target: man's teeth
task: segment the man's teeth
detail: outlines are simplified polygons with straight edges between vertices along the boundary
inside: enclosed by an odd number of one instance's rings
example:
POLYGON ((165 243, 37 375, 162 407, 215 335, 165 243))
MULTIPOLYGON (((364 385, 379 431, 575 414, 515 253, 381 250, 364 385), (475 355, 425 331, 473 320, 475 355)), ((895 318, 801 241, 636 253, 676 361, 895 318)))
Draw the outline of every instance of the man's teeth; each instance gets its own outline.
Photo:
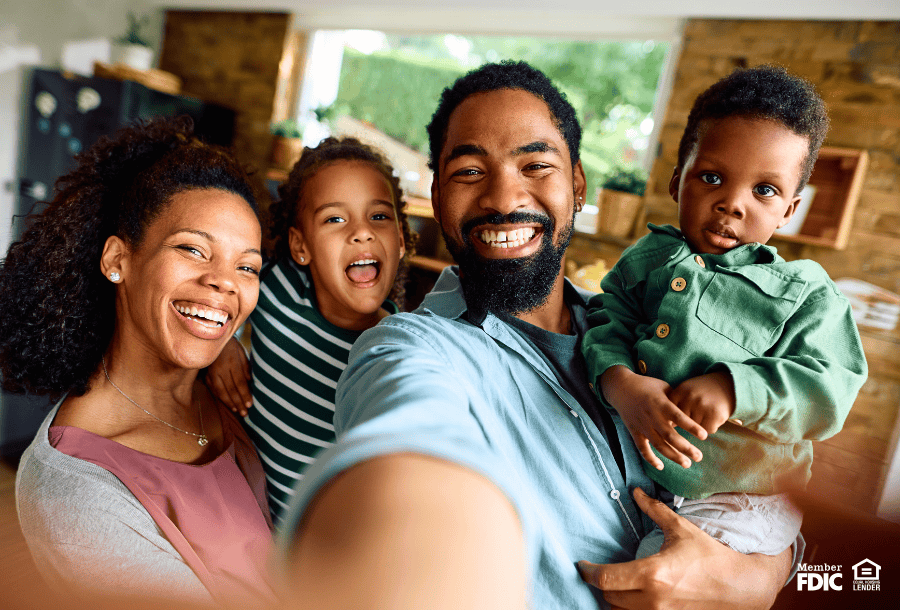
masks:
POLYGON ((377 261, 373 259, 363 259, 365 260, 361 260, 353 262, 350 266, 360 266, 364 265, 377 264, 377 261))
POLYGON ((502 231, 486 230, 482 231, 480 237, 482 241, 492 247, 507 248, 513 248, 523 245, 532 239, 536 233, 535 228, 523 228, 509 231, 502 231))
POLYGON ((176 309, 185 316, 191 316, 206 319, 223 326, 228 319, 228 315, 214 310, 209 310, 192 306, 176 305, 176 309))

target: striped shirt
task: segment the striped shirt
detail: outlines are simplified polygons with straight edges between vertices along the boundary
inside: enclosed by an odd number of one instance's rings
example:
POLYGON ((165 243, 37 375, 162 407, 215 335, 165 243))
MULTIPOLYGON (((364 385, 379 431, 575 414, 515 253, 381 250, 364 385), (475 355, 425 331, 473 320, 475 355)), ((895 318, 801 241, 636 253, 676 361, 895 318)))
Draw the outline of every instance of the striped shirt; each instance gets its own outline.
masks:
MULTIPOLYGON (((350 347, 362 332, 343 329, 328 322, 318 311, 311 279, 305 268, 288 259, 268 265, 262 270, 258 305, 249 318, 251 326, 252 391, 254 404, 244 421, 249 434, 259 453, 266 475, 270 508, 273 519, 277 523, 306 467, 313 462, 318 453, 333 444, 335 437, 333 422, 336 383, 347 364, 350 347)), ((397 306, 387 300, 383 306, 392 313, 397 313, 397 306)))

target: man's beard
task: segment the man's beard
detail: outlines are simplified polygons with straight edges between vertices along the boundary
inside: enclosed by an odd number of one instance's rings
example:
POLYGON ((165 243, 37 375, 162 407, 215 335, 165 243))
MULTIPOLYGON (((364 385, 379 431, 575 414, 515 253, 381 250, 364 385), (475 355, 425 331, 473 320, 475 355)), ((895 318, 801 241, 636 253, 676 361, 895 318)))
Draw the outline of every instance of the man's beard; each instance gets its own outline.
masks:
POLYGON ((532 311, 545 304, 555 285, 562 260, 574 230, 574 216, 559 236, 559 244, 553 244, 555 224, 548 215, 526 212, 516 212, 506 215, 486 215, 466 221, 461 229, 462 243, 455 242, 442 227, 442 232, 449 251, 459 266, 461 282, 466 303, 471 313, 477 318, 487 312, 514 315, 532 311), (543 228, 539 250, 530 256, 513 259, 485 259, 478 254, 472 241, 472 229, 477 226, 489 224, 500 224, 539 223, 543 228))

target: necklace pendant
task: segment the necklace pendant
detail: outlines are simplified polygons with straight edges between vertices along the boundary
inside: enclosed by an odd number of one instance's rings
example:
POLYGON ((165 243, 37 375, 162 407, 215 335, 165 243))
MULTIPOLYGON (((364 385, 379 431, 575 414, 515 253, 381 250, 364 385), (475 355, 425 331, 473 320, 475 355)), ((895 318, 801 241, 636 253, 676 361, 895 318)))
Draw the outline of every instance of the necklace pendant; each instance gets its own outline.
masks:
POLYGON ((198 438, 198 443, 202 448, 202 446, 206 446, 208 444, 208 440, 206 436, 204 435, 203 435, 198 438))

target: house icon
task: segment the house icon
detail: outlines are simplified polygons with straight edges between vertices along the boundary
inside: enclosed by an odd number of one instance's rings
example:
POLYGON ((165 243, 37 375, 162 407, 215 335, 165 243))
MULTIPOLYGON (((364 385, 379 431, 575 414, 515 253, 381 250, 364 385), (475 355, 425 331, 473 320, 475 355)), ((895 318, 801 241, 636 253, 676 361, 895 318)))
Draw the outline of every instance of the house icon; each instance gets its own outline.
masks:
POLYGON ((865 559, 852 566, 854 573, 854 580, 878 580, 881 566, 868 559, 865 559))

